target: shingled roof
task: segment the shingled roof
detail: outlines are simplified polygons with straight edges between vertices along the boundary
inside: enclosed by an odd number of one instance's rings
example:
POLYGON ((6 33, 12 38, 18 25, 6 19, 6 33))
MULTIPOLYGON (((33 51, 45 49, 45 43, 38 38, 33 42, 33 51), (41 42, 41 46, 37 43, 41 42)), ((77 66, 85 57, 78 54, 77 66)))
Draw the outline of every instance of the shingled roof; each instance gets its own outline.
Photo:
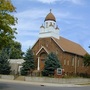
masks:
POLYGON ((78 44, 69 40, 62 37, 59 38, 61 39, 52 38, 56 43, 63 51, 75 54, 83 56, 87 53, 85 49, 84 51, 84 48, 83 48, 78 44))

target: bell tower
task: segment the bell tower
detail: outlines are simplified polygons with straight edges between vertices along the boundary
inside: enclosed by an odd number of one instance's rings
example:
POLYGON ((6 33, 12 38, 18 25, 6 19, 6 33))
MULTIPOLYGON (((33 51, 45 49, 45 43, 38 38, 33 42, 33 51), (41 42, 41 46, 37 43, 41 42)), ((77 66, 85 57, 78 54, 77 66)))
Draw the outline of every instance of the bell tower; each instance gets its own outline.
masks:
POLYGON ((56 24, 56 19, 54 15, 52 13, 50 8, 50 12, 46 17, 44 21, 44 25, 42 24, 40 28, 39 37, 39 38, 52 37, 59 39, 59 29, 57 25, 56 24))

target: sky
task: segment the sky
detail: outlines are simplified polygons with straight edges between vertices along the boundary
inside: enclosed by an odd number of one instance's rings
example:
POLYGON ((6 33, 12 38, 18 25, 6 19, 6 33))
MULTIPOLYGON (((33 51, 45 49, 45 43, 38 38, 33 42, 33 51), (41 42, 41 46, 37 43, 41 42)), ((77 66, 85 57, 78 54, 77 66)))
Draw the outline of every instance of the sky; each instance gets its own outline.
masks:
POLYGON ((14 36, 16 36, 16 41, 20 42, 22 45, 22 50, 25 52, 28 48, 33 46, 38 39, 39 37, 39 33, 40 27, 44 22, 44 20, 46 16, 50 11, 51 8, 52 10, 52 12, 56 18, 56 22, 60 30, 60 36, 61 36, 79 44, 88 52, 90 53, 90 48, 87 47, 90 45, 90 0, 11 0, 13 4, 16 8, 17 13, 14 13, 14 16, 18 18, 18 24, 15 26, 17 29, 18 34, 14 36))

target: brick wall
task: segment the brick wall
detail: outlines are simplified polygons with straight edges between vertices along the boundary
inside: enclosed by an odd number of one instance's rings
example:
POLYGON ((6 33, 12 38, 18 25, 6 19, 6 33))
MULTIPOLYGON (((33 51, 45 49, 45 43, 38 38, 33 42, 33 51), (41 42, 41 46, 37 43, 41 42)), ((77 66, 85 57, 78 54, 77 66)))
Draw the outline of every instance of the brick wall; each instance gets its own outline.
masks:
MULTIPOLYGON (((65 73, 70 75, 78 73, 80 74, 81 73, 86 73, 90 74, 90 67, 87 68, 83 66, 83 57, 81 56, 66 52, 63 52, 61 48, 54 42, 52 38, 40 38, 33 47, 32 49, 34 53, 36 62, 36 67, 37 65, 37 58, 41 56, 40 55, 44 52, 46 53, 46 52, 43 48, 36 56, 36 54, 40 49, 43 45, 47 51, 48 50, 49 53, 52 52, 56 53, 59 59, 63 69, 65 70, 65 73), (73 59, 74 57, 74 61, 73 59), (65 63, 66 61, 66 65, 65 63), (73 66, 72 64, 73 62, 73 66)), ((43 61, 40 61, 40 69, 42 70, 44 66, 45 65, 41 62, 43 61)))

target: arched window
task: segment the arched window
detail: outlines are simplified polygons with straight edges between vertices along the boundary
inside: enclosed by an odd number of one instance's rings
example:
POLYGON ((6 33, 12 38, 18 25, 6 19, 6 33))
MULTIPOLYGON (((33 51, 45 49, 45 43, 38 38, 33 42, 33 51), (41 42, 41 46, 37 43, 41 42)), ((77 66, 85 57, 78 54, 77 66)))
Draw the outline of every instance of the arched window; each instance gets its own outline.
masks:
POLYGON ((67 62, 67 65, 69 65, 69 59, 67 62))
POLYGON ((46 22, 46 28, 48 28, 48 22, 46 22))
POLYGON ((66 65, 66 58, 64 61, 64 65, 66 65))
POLYGON ((80 63, 78 59, 78 68, 80 63))
POLYGON ((72 66, 74 66, 74 58, 73 56, 71 63, 72 61, 72 66))
POLYGON ((55 23, 53 23, 54 28, 55 27, 55 23))

